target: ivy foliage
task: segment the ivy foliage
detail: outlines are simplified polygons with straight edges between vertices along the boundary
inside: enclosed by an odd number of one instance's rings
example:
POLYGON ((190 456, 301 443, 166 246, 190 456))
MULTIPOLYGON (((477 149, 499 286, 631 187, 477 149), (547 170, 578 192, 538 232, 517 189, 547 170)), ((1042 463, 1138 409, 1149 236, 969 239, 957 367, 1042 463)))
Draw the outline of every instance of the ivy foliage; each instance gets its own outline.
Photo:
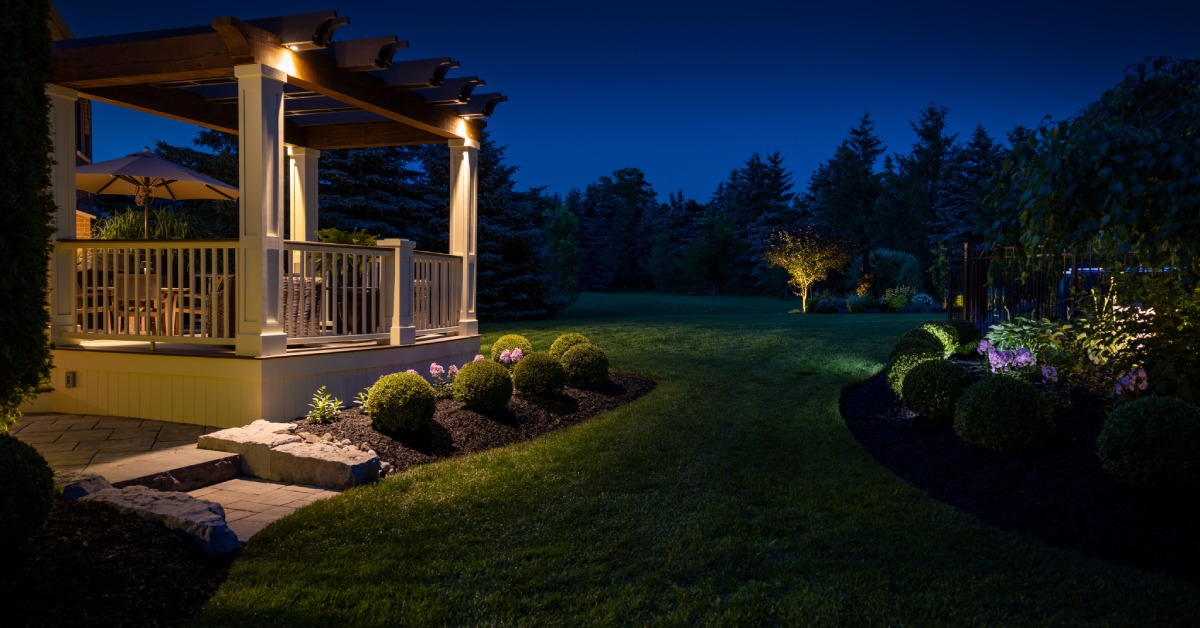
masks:
POLYGON ((45 278, 48 272, 48 243, 53 231, 54 202, 50 192, 50 151, 48 108, 45 86, 49 73, 50 34, 47 25, 49 6, 47 0, 34 0, 15 10, 0 11, 0 35, 6 43, 8 61, 0 100, 0 144, 6 148, 0 152, 0 216, 5 227, 0 232, 0 294, 5 295, 6 305, 0 309, 0 430, 5 430, 20 416, 19 407, 49 375, 50 347, 46 331, 49 324, 45 278))
POLYGON ((994 244, 1002 246, 1016 241, 1025 252, 1096 249, 1119 261, 1135 250, 1142 265, 1182 268, 1185 281, 1194 283, 1200 276, 1200 212, 1196 211, 1200 200, 1200 59, 1174 60, 1159 58, 1134 66, 1122 81, 1073 118, 1044 125, 1016 146, 1004 165, 998 187, 993 196, 999 218, 992 227, 994 244))

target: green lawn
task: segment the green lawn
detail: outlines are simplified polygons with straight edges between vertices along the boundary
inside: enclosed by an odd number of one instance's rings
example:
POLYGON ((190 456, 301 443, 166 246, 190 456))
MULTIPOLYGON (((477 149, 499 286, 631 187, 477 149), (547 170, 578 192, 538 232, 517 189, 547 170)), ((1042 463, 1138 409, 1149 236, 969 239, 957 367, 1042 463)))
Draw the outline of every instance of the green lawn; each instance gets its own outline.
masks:
POLYGON ((581 331, 607 350, 614 370, 652 377, 660 383, 653 393, 625 407, 529 443, 416 469, 301 510, 261 532, 198 620, 201 625, 346 625, 412 623, 637 623, 973 625, 1055 624, 1102 625, 1193 624, 1200 615, 1200 587, 1114 565, 986 526, 900 481, 862 452, 839 418, 837 400, 841 389, 879 370, 894 338, 923 319, 920 315, 787 315, 795 303, 768 299, 719 299, 714 314, 703 297, 588 294, 558 321, 485 326, 485 346, 503 333, 523 333, 542 351, 562 331, 581 331))

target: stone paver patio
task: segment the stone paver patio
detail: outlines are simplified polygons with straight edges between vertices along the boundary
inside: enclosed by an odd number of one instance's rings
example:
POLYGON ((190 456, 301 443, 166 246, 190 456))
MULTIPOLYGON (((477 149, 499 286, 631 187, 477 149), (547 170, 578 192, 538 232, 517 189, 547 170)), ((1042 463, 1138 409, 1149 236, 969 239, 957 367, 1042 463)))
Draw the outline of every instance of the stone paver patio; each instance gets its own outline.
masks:
MULTIPOLYGON (((216 432, 219 428, 122 417, 36 413, 24 416, 10 431, 17 438, 34 446, 55 470, 100 474, 114 484, 222 460, 232 454, 196 449, 196 442, 200 435, 216 432)), ((335 495, 340 491, 305 485, 283 483, 242 477, 187 491, 189 495, 221 504, 226 513, 226 521, 243 542, 274 521, 309 503, 335 495)))

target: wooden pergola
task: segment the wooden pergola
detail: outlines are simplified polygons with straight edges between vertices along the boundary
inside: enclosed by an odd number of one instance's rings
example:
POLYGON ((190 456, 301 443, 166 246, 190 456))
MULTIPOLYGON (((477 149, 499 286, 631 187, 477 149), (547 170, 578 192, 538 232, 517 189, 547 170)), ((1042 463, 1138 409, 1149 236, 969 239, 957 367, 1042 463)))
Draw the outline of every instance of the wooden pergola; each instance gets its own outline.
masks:
MULTIPOLYGON (((450 254, 461 259, 461 311, 458 318, 459 335, 478 335, 475 307, 477 153, 483 121, 505 97, 497 93, 475 93, 485 82, 474 76, 448 77, 460 64, 448 57, 402 60, 394 58, 408 43, 393 36, 334 42, 333 33, 350 20, 331 11, 252 20, 221 17, 204 26, 54 42, 52 53, 52 77, 48 86, 55 139, 54 193, 59 208, 57 240, 73 240, 75 185, 75 101, 84 97, 239 135, 240 215, 236 253, 238 273, 245 278, 237 283, 236 353, 243 356, 265 357, 285 354, 289 342, 282 326, 280 277, 286 274, 285 243, 315 241, 318 161, 321 150, 445 142, 450 147, 450 254), (290 168, 290 207, 284 208, 285 167, 290 168), (284 235, 285 211, 290 211, 290 234, 284 235)), ((56 343, 71 345, 79 320, 71 272, 55 272, 52 285, 53 337, 56 343)), ((393 345, 412 344, 411 303, 405 320, 402 295, 397 291, 390 338, 393 345)), ((65 270, 76 262, 61 245, 55 251, 55 267, 65 270)))

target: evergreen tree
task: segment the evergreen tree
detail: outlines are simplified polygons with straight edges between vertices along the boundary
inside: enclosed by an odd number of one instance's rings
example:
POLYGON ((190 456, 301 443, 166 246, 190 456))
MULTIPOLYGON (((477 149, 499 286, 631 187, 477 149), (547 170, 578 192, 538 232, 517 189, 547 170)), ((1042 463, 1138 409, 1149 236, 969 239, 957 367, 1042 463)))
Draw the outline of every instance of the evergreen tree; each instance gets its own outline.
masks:
MULTIPOLYGON (((156 139, 154 153, 161 158, 235 186, 239 185, 238 139, 236 135, 219 131, 204 129, 199 132, 193 142, 198 148, 178 147, 156 139)), ((168 202, 157 200, 154 205, 164 205, 184 214, 191 237, 204 238, 236 238, 239 212, 239 205, 235 202, 215 200, 195 200, 168 202)), ((110 196, 98 195, 93 198, 94 205, 110 208, 127 207, 127 200, 110 196)))
POLYGON ((585 253, 583 276, 587 279, 583 288, 600 290, 645 288, 651 283, 643 268, 656 236, 652 229, 657 229, 662 222, 654 190, 638 168, 625 168, 614 172, 612 176, 603 176, 596 182, 588 185, 583 195, 582 210, 579 215, 581 226, 581 240, 585 253))
POLYGON ((833 157, 819 168, 810 181, 807 199, 810 209, 822 223, 838 231, 855 245, 861 260, 859 290, 863 293, 871 289, 870 255, 877 230, 876 203, 882 191, 881 175, 876 172, 876 162, 887 149, 875 134, 874 125, 867 113, 862 116, 858 125, 850 130, 849 135, 838 147, 833 157))
MULTIPOLYGON (((9 64, 5 70, 4 89, 0 91, 0 142, 5 147, 0 156, 3 161, 3 192, 0 196, 0 215, 4 218, 5 228, 0 231, 0 249, 3 253, 4 272, 0 273, 0 291, 8 301, 0 310, 0 431, 5 431, 20 416, 19 408, 23 401, 33 396, 41 382, 49 376, 51 355, 47 332, 50 321, 47 306, 46 278, 49 270, 49 240, 53 233, 54 201, 50 192, 50 154, 52 147, 49 137, 48 104, 44 89, 50 68, 49 2, 36 0, 16 10, 4 11, 0 16, 0 33, 4 38, 9 64)), ((57 272, 74 272, 68 267, 57 272)))
POLYGON ((409 147, 382 147, 323 151, 320 158, 319 175, 320 184, 319 221, 321 228, 334 227, 347 231, 364 230, 381 237, 413 240, 419 249, 442 252, 447 250, 448 226, 447 195, 449 175, 447 149, 439 144, 409 147))
POLYGON ((891 222, 897 228, 898 236, 889 245, 910 252, 923 262, 931 262, 930 248, 945 240, 945 234, 935 233, 940 217, 951 215, 960 210, 951 207, 948 191, 959 160, 956 142, 957 134, 946 134, 946 117, 949 111, 947 107, 931 103, 918 114, 917 120, 910 123, 917 137, 910 154, 896 158, 897 176, 895 191, 899 213, 891 222))
POLYGON ((764 156, 756 152, 739 168, 732 171, 728 180, 718 187, 713 200, 715 206, 732 221, 734 237, 742 243, 740 256, 735 259, 729 287, 740 292, 753 291, 787 295, 787 274, 766 262, 764 256, 769 246, 768 241, 772 233, 793 228, 797 225, 799 217, 792 204, 794 197, 792 175, 784 166, 782 154, 776 152, 764 156))
POLYGON ((543 212, 543 230, 549 256, 549 266, 555 277, 556 293, 570 303, 578 299, 580 292, 580 275, 583 258, 583 252, 579 244, 578 238, 580 225, 578 219, 572 211, 569 202, 557 203, 550 209, 543 212))
POLYGON ((977 125, 972 134, 970 141, 959 151, 957 163, 951 174, 945 192, 945 200, 934 220, 931 233, 934 246, 945 246, 949 251, 960 247, 962 242, 970 240, 978 241, 982 235, 981 224, 983 199, 993 184, 993 179, 1002 162, 1003 151, 981 125, 977 125))
POLYGON ((734 235, 734 229, 730 219, 724 216, 714 207, 710 207, 702 221, 698 232, 685 248, 683 258, 683 267, 694 285, 703 286, 711 290, 710 312, 715 310, 715 297, 718 285, 728 281, 733 269, 733 262, 737 257, 739 243, 734 235))

